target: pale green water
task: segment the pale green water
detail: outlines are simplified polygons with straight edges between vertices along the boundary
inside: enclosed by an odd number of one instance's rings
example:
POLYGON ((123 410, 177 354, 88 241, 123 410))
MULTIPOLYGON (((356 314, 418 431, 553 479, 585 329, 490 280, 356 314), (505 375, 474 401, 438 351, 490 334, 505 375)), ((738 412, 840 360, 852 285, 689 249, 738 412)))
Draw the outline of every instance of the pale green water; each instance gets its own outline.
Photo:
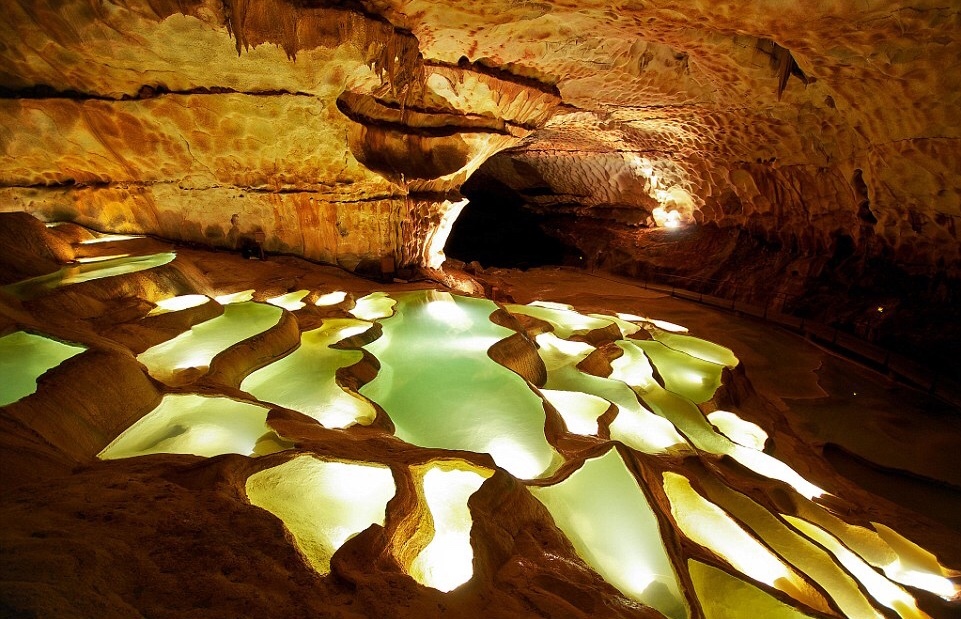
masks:
MULTIPOLYGON (((543 402, 524 380, 489 358, 488 349, 514 332, 489 321, 496 304, 431 290, 389 295, 379 292, 360 299, 350 313, 366 319, 325 319, 320 328, 302 333, 298 349, 247 377, 240 387, 262 401, 299 410, 331 429, 372 422, 375 410, 367 401, 338 387, 336 370, 361 360, 361 352, 330 347, 380 322, 384 335, 364 347, 380 362, 380 371, 361 391, 384 408, 394 423, 397 437, 414 445, 491 454, 498 465, 520 479, 537 478, 555 470, 561 458, 545 438, 543 402)), ((622 352, 607 378, 586 374, 575 366, 595 349, 586 343, 560 339, 616 323, 625 335, 638 329, 623 317, 583 316, 567 306, 547 304, 511 308, 549 321, 555 331, 537 336, 538 349, 549 373, 543 396, 553 402, 573 433, 597 435, 597 418, 613 403, 619 412, 610 427, 611 438, 643 453, 658 454, 697 450, 727 455, 759 474, 788 483, 806 498, 823 493, 785 464, 762 452, 765 432, 732 414, 716 411, 711 418, 740 445, 716 429, 695 403, 708 401, 719 386, 723 367, 738 364, 730 350, 696 338, 651 330, 657 340, 615 342, 622 352), (655 367, 667 389, 655 380, 655 367)), ((529 489, 546 507, 583 560, 625 595, 677 619, 688 617, 688 608, 647 495, 615 449, 586 461, 566 481, 529 489)), ((333 553, 352 537, 372 524, 385 524, 387 503, 395 492, 392 472, 380 464, 335 462, 305 455, 247 478, 249 500, 281 518, 298 547, 317 572, 327 574, 333 553)), ((291 447, 265 424, 267 406, 196 395, 166 395, 161 405, 117 438, 99 457, 107 459, 158 453, 262 455, 291 447)), ((472 518, 467 502, 490 471, 449 470, 437 460, 411 467, 436 528, 432 540, 405 570, 420 583, 447 592, 473 575, 472 518)), ((738 570, 822 611, 825 603, 789 566, 722 509, 698 494, 683 476, 665 472, 663 490, 671 502, 673 521, 688 538, 712 550, 738 570)), ((217 353, 278 323, 280 309, 251 302, 228 305, 224 314, 140 355, 154 377, 169 381, 185 368, 206 367, 217 353)), ((701 563, 688 562, 691 577, 708 619, 774 616, 783 619, 806 617, 753 585, 701 563)), ((777 551, 785 525, 767 526, 775 518, 758 504, 749 512, 720 503, 752 528, 777 551)), ((783 552, 800 570, 819 578, 792 547, 783 552)), ((848 556, 838 560, 871 576, 884 577, 848 556)), ((0 369, 21 355, 6 354, 0 337, 0 369)), ((824 558, 819 564, 834 570, 834 558, 824 558)), ((860 605, 852 616, 869 616, 860 605)), ((911 597, 895 599, 906 609, 911 597)))
POLYGON ((330 560, 334 553, 350 539, 373 524, 384 525, 387 504, 396 492, 393 476, 389 467, 361 462, 324 461, 308 455, 302 455, 278 466, 263 470, 252 475, 247 479, 245 489, 251 503, 270 512, 282 521, 305 558, 318 573, 324 575, 330 572, 330 560))
POLYGON ((372 422, 376 414, 374 408, 365 400, 343 390, 336 382, 336 370, 358 363, 363 356, 360 351, 333 349, 331 345, 371 328, 372 323, 353 319, 326 319, 320 328, 302 333, 300 347, 289 355, 247 376, 241 384, 241 388, 261 400, 296 410, 312 417, 328 428, 344 428, 356 423, 367 424, 372 422))
POLYGON ((593 330, 605 328, 614 322, 614 318, 597 315, 587 316, 580 313, 563 304, 536 302, 528 305, 510 304, 504 306, 511 313, 527 315, 547 322, 553 326, 555 335, 566 340, 575 334, 585 334, 593 330))
POLYGON ((175 252, 164 252, 152 255, 119 257, 101 261, 66 266, 53 273, 33 278, 5 286, 1 289, 16 297, 23 299, 31 299, 57 287, 146 270, 164 265, 174 260, 176 256, 175 252))
POLYGON ((107 460, 162 453, 189 454, 208 457, 231 453, 246 455, 265 455, 290 447, 266 425, 267 408, 253 404, 220 397, 210 397, 188 394, 184 395, 167 395, 157 407, 125 431, 105 448, 97 457, 107 460))
POLYGON ((0 406, 5 406, 34 393, 37 389, 37 379, 48 370, 57 366, 66 360, 86 350, 84 347, 67 344, 45 337, 22 331, 17 331, 0 338, 0 406))
POLYGON ((724 571, 693 560, 688 560, 688 567, 697 596, 707 619, 743 619, 746 615, 761 619, 805 619, 811 617, 783 603, 759 588, 731 575, 724 571))
POLYGON ((673 569, 663 544, 657 520, 644 494, 616 451, 612 449, 604 456, 587 460, 581 468, 564 481, 548 487, 534 487, 529 490, 547 507, 555 522, 572 543, 579 556, 605 579, 627 596, 653 607, 673 619, 687 617, 688 613, 673 569))
POLYGON ((657 369, 664 381, 665 388, 686 398, 695 403, 700 403, 710 399, 720 385, 723 366, 694 357, 684 352, 677 351, 657 341, 644 340, 617 343, 623 348, 634 346, 643 351, 657 369))
POLYGON ((668 332, 657 328, 653 333, 654 338, 668 347, 708 362, 733 368, 740 362, 730 349, 708 341, 688 335, 668 332))
POLYGON ((253 302, 227 304, 222 315, 194 326, 189 330, 164 343, 151 347, 138 356, 138 360, 146 366, 151 376, 163 382, 172 382, 178 372, 191 368, 207 368, 214 357, 231 346, 275 326, 281 317, 283 310, 275 306, 253 302))
POLYGON ((359 319, 371 321, 388 317, 393 314, 396 301, 384 292, 375 292, 356 300, 354 307, 348 312, 359 319))
POLYGON ((545 413, 540 399, 519 376, 489 358, 486 353, 492 345, 515 332, 491 323, 488 316, 498 308, 492 301, 454 296, 443 292, 419 291, 398 294, 394 317, 382 320, 383 336, 364 347, 380 361, 381 368, 375 379, 361 389, 361 393, 381 405, 395 424, 397 438, 419 446, 464 450, 491 454, 499 465, 519 478, 532 478, 544 474, 559 457, 544 436, 545 413))
POLYGON ((617 405, 619 413, 610 426, 611 438, 645 453, 661 453, 687 445, 678 430, 698 449, 711 453, 728 455, 756 473, 788 484, 808 498, 821 495, 823 490, 809 482, 784 463, 758 450, 736 444, 714 428, 696 404, 710 399, 720 385, 723 366, 704 359, 711 358, 733 368, 738 362, 729 349, 689 336, 663 332, 657 335, 686 352, 670 348, 657 340, 621 340, 615 343, 624 353, 611 363, 612 372, 609 378, 596 377, 581 371, 575 366, 594 349, 588 344, 558 338, 557 333, 578 333, 577 325, 586 326, 578 312, 562 307, 510 306, 512 311, 539 316, 555 325, 555 331, 537 336, 540 355, 548 370, 547 389, 578 391, 602 398, 617 405), (658 384, 654 377, 655 366, 667 389, 658 384), (638 396, 651 411, 637 403, 638 396))
POLYGON ((561 340, 552 334, 545 333, 538 336, 539 353, 548 370, 546 389, 579 392, 595 396, 615 404, 618 408, 618 414, 611 426, 611 437, 645 453, 655 454, 686 446, 686 442, 667 419, 659 417, 643 407, 631 387, 621 380, 599 377, 581 371, 575 366, 593 350, 589 345, 561 340))

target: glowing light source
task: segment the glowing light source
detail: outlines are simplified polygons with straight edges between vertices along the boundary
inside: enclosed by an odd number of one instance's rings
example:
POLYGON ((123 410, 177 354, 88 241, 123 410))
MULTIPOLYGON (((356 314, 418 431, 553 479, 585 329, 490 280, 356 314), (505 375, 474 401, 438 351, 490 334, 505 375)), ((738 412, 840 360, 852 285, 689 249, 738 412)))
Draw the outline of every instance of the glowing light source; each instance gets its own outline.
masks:
MULTIPOLYGON (((477 491, 493 471, 472 467, 468 469, 432 464, 425 467, 415 467, 415 476, 421 472, 417 469, 428 468, 422 477, 423 494, 433 522, 434 533, 432 539, 413 561, 409 569, 410 575, 420 583, 447 593, 469 580, 473 574, 473 549, 470 543, 470 533, 473 522, 467 503, 469 497, 477 491)), ((462 467, 469 467, 465 462, 462 467)))
POLYGON ((110 460, 159 453, 188 454, 209 457, 225 454, 264 455, 289 448, 290 444, 282 440, 266 423, 268 409, 261 406, 220 397, 210 397, 188 394, 186 395, 166 395, 157 407, 126 430, 98 454, 99 459, 110 460))
POLYGON ((657 520, 643 493, 614 449, 603 456, 585 461, 582 467, 565 480, 551 486, 530 488, 531 492, 547 507, 557 525, 569 539, 580 557, 606 580, 627 596, 652 607, 673 619, 687 617, 687 609, 662 540, 657 520))
POLYGON ((5 406, 34 393, 38 387, 37 379, 49 370, 59 365, 64 361, 86 350, 84 347, 63 343, 50 338, 22 331, 16 331, 0 338, 0 406, 5 406))
POLYGON ((428 231, 425 245, 426 261, 429 268, 440 269, 446 259, 443 249, 446 244, 453 225, 459 215, 469 202, 466 198, 456 202, 444 201, 439 205, 440 217, 437 225, 428 231))
POLYGON ((270 512, 280 519, 293 537, 297 546, 313 568, 322 575, 329 573, 331 556, 347 541, 373 524, 384 525, 386 506, 397 490, 389 467, 379 465, 324 461, 308 456, 300 456, 281 465, 252 474, 246 481, 246 493, 251 503, 270 512))
POLYGON ((961 577, 961 572, 944 568, 933 554, 904 537, 892 529, 880 523, 871 522, 880 537, 897 555, 897 560, 881 567, 888 577, 898 582, 931 592, 945 599, 957 599, 961 590, 947 578, 961 577))
POLYGON ((182 295, 156 301, 156 307, 151 310, 147 315, 157 315, 169 312, 174 312, 202 305, 212 300, 208 297, 200 294, 193 294, 191 295, 182 295))
POLYGON ((348 294, 344 291, 334 291, 319 296, 315 302, 315 305, 320 306, 331 306, 339 304, 346 300, 348 294))
POLYGON ((793 598, 825 612, 829 610, 826 603, 820 595, 798 575, 743 529, 721 509, 695 492, 686 477, 666 471, 663 475, 664 488, 671 505, 671 513, 683 533, 693 541, 710 549, 729 563, 732 567, 754 579, 785 592, 793 598))
POLYGON ((658 226, 676 227, 685 222, 692 221, 695 208, 695 199, 687 189, 690 185, 686 171, 673 161, 664 159, 656 160, 625 153, 623 158, 635 176, 645 179, 645 191, 660 205, 653 209, 652 216, 658 226))
POLYGON ((301 301, 310 292, 307 290, 299 290, 267 299, 267 303, 283 308, 289 311, 296 311, 301 309, 307 305, 301 301))
MULTIPOLYGON (((654 207, 652 211, 652 216, 657 224, 658 225, 667 228, 676 228, 680 227, 682 220, 682 214, 677 211, 668 211, 663 207, 654 207)), ((665 198, 669 197, 665 194, 658 197, 665 198)))
POLYGON ((337 370, 357 363, 364 356, 360 351, 333 349, 331 345, 368 330, 373 325, 369 322, 352 319, 326 319, 320 327, 302 334, 300 347, 288 355, 248 375, 239 387, 261 400, 302 412, 329 428, 343 428, 356 424, 369 425, 374 419, 377 413, 368 401, 341 388, 336 379, 337 370))
POLYGON ((454 300, 453 296, 449 293, 440 291, 429 291, 428 296, 429 300, 426 307, 428 313, 439 322, 449 327, 448 332, 463 332, 469 330, 472 324, 469 316, 454 300))
POLYGON ((477 451, 490 454, 496 463, 516 477, 523 479, 532 479, 548 470, 552 463, 543 456, 539 449, 532 449, 529 444, 503 436, 498 436, 493 438, 483 447, 477 451))
POLYGON ((806 498, 811 499, 825 495, 824 490, 809 482, 801 476, 788 465, 762 452, 735 444, 728 454, 744 466, 766 477, 781 481, 791 486, 800 494, 806 498))

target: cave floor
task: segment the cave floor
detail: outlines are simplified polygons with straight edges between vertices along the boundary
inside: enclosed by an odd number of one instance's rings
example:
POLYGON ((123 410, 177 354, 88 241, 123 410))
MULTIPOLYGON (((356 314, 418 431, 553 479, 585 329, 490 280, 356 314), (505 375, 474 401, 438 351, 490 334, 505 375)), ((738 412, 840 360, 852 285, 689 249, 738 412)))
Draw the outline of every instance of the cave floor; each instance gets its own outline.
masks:
MULTIPOLYGON (((0 615, 79 617, 154 617, 315 616, 333 617, 478 616, 649 616, 645 610, 612 610, 599 600, 617 592, 573 562, 551 563, 554 549, 563 548, 522 486, 500 474, 471 506, 484 513, 474 521, 491 540, 511 540, 508 546, 487 545, 476 567, 480 582, 447 595, 417 586, 379 553, 386 543, 373 528, 356 537, 334 557, 335 578, 320 577, 306 565, 277 518, 248 504, 243 483, 254 471, 287 458, 282 452, 253 459, 231 453, 207 459, 168 453, 106 462, 78 457, 105 437, 89 437, 73 447, 73 458, 46 460, 50 446, 4 415, 5 432, 0 445, 8 455, 5 487, 0 490, 0 589, 0 615), (558 572, 531 573, 527 558, 537 556, 558 572)), ((541 268, 527 271, 489 270, 476 275, 500 302, 551 301, 570 304, 582 313, 620 311, 669 321, 688 327, 694 335, 730 348, 741 361, 719 405, 734 404, 739 415, 767 430, 774 444, 772 454, 830 492, 839 477, 849 480, 826 503, 889 523, 902 535, 935 552, 944 565, 961 567, 961 415, 946 405, 818 347, 788 331, 643 288, 627 280, 564 268, 541 268)), ((340 290, 357 298, 375 291, 395 292, 439 287, 435 282, 380 283, 295 258, 272 256, 268 261, 243 260, 231 253, 177 248, 177 260, 152 275, 127 275, 121 283, 88 282, 24 304, 0 296, 0 327, 38 330, 95 347, 102 364, 69 369, 90 384, 119 383, 104 395, 115 408, 144 408, 138 364, 116 360, 170 337, 161 328, 184 330, 176 318, 154 320, 152 329, 131 328, 151 307, 141 300, 192 281, 193 292, 214 296, 254 288, 261 299, 305 289, 321 294, 340 290)), ((409 449, 377 427, 349 432, 322 428, 288 412, 271 413, 271 425, 286 436, 297 436, 298 448, 333 457, 409 464, 425 457, 451 457, 442 450, 409 449)), ((315 307, 279 322, 272 337, 299 337, 337 312, 315 307)), ((230 363, 222 364, 213 380, 202 379, 192 385, 194 393, 242 397, 231 386, 230 363)), ((934 617, 949 617, 956 608, 929 597, 926 610, 934 617)), ((164 393, 191 392, 189 387, 158 387, 164 393)), ((58 428, 36 425, 55 439, 58 428)), ((47 382, 72 397, 58 379, 47 382)), ((260 354, 255 346, 240 352, 260 354)))
MULTIPOLYGON (((823 455, 836 471, 867 490, 950 528, 955 540, 946 544, 944 559, 957 564, 961 552, 961 411, 949 404, 823 348, 790 331, 749 316, 724 311, 682 299, 619 276, 567 268, 544 267, 527 270, 491 269, 480 276, 521 304, 541 299, 571 304, 583 312, 607 310, 634 313, 677 323, 706 339, 734 350, 752 387, 769 406, 753 406, 754 420, 763 427, 781 427, 812 451, 823 455)), ((919 528, 918 537, 924 537, 924 527, 919 528)))

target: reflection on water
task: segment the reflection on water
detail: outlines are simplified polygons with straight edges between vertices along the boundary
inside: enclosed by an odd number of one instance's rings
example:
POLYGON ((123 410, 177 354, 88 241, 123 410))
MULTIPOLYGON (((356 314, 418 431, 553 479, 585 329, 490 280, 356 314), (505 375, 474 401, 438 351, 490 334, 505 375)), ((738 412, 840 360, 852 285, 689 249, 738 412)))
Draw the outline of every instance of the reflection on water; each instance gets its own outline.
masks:
POLYGON ((227 304, 222 315, 194 326, 189 330, 168 341, 149 348, 137 357, 147 368, 152 377, 169 384, 176 382, 176 374, 192 368, 206 369, 214 357, 234 344, 267 330, 278 323, 283 310, 275 306, 253 302, 227 304))
POLYGON ((455 296, 445 292, 421 292, 397 294, 397 306, 393 317, 382 320, 383 336, 364 347, 377 358, 381 366, 376 378, 362 388, 361 393, 383 407, 395 424, 397 437, 415 445, 489 453, 499 465, 520 478, 534 478, 548 470, 557 457, 544 434, 545 414, 542 401, 519 376, 489 358, 486 353, 492 345, 515 332, 490 322, 489 316, 498 308, 492 301, 455 296))
POLYGON ((0 338, 0 403, 0 407, 17 401, 35 392, 38 386, 37 379, 47 371, 59 365, 64 361, 86 350, 84 347, 64 343, 45 337, 22 331, 17 331, 0 338))
POLYGON ((58 287, 109 277, 136 272, 164 265, 174 260, 176 256, 175 252, 164 252, 155 254, 140 256, 122 256, 91 262, 86 262, 68 265, 53 273, 29 279, 5 286, 0 289, 18 298, 26 300, 34 298, 58 287))

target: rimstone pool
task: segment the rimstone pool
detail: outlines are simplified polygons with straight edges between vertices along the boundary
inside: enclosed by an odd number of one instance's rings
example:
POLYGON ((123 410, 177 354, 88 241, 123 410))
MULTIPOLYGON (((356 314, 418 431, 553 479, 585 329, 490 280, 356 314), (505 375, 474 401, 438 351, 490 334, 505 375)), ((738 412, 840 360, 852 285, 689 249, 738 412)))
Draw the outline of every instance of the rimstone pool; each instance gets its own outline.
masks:
POLYGON ((0 383, 0 406, 5 406, 28 396, 37 390, 37 380, 47 371, 59 365, 64 361, 84 351, 84 347, 67 344, 50 338, 23 331, 17 331, 0 337, 0 375, 3 379, 0 383))
MULTIPOLYGON (((509 475, 542 505, 583 562, 623 595, 675 619, 701 615, 709 619, 824 616, 838 609, 847 616, 882 617, 880 607, 905 619, 924 618, 906 585, 948 598, 958 595, 952 572, 893 530, 877 525, 874 530, 842 521, 821 500, 831 495, 764 450, 770 441, 764 428, 711 404, 726 374, 740 363, 730 350, 690 335, 680 325, 630 314, 582 314, 571 306, 548 302, 502 305, 436 290, 370 294, 358 299, 340 291, 317 294, 301 290, 254 302, 255 291, 220 295, 223 312, 143 351, 137 358, 153 378, 170 386, 160 402, 111 441, 99 455, 104 461, 167 454, 206 458, 235 455, 272 461, 245 479, 245 497, 280 520, 304 559, 319 575, 328 575, 338 550, 372 527, 384 527, 395 565, 417 583, 446 594, 474 578, 476 539, 472 498, 488 484, 509 475), (329 313, 293 346, 254 369, 219 396, 193 390, 215 357, 237 345, 266 339, 286 313, 309 312, 315 307, 329 313), (284 432, 295 422, 363 441, 375 435, 384 447, 407 455, 398 461, 372 450, 367 457, 312 451, 284 432), (794 505, 794 515, 783 514, 731 488, 723 475, 755 474, 794 505), (490 351, 519 332, 529 370, 509 369, 490 351), (678 540, 707 549, 684 559, 677 553, 678 540), (361 365, 373 369, 360 384, 344 378, 361 365), (745 468, 716 473, 723 456, 745 468), (524 332, 518 318, 535 319, 540 332, 524 332), (273 411, 284 411, 284 423, 272 424, 273 411)), ((0 338, 1 404, 32 396, 41 375, 84 349, 20 330, 0 338)), ((161 299, 150 316, 195 310, 215 300, 201 294, 161 299)), ((55 278, 21 285, 19 291, 46 288, 55 278)), ((135 264, 145 268, 167 259, 152 256, 135 264)))

